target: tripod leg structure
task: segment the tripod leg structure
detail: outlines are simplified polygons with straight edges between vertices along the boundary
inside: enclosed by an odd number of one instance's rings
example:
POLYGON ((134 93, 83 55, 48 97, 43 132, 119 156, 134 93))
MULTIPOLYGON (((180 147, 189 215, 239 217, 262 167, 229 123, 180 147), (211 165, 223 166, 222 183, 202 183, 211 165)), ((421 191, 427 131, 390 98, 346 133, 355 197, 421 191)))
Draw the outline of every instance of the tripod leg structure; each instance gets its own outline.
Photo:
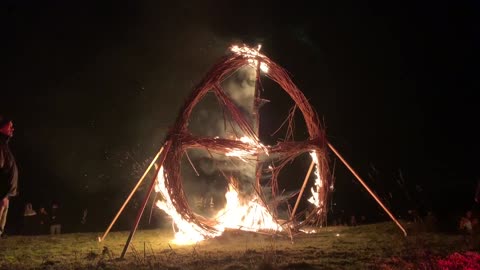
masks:
POLYGON ((154 158, 151 163, 137 183, 121 207, 105 232, 102 237, 99 237, 99 242, 102 242, 105 238, 120 215, 140 185, 143 181, 146 176, 155 163, 158 158, 162 152, 164 147, 162 147, 154 158))
POLYGON ((396 224, 403 232, 405 236, 407 236, 407 232, 399 222, 393 215, 380 200, 373 192, 353 169, 338 152, 329 142, 328 145, 329 147, 335 154, 344 164, 351 172, 361 184, 369 193, 383 209, 396 224))
MULTIPOLYGON (((123 250, 121 255, 120 258, 123 259, 137 229, 139 223, 144 211, 147 204, 150 196, 155 186, 156 182, 156 176, 152 181, 150 185, 144 200, 138 213, 136 219, 129 236, 123 250)), ((164 162, 170 146, 171 145, 167 142, 164 146, 164 150, 161 155, 159 165, 156 171, 156 175, 158 175, 158 173, 164 162)))

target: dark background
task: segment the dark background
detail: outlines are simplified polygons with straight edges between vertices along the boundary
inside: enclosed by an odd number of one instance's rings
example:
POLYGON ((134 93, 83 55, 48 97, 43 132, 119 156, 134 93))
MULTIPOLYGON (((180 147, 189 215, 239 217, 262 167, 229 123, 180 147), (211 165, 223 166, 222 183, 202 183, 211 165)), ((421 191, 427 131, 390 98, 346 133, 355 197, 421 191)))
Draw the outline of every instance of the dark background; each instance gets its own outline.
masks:
MULTIPOLYGON (((330 141, 397 215, 404 216, 407 210, 416 207, 423 213, 430 211, 445 219, 454 218, 474 205, 474 193, 479 174, 477 170, 479 142, 477 103, 479 31, 479 3, 474 1, 422 1, 391 3, 367 1, 324 1, 316 4, 298 1, 280 2, 188 1, 117 1, 110 3, 75 1, 10 1, 1 3, 2 67, 0 110, 14 118, 16 133, 11 143, 20 171, 20 195, 12 201, 9 230, 14 232, 21 218, 24 203, 29 201, 37 208, 58 201, 69 220, 65 230, 75 231, 84 207, 89 209, 89 230, 104 230, 159 148, 186 97, 214 63, 236 42, 255 46, 261 42, 263 53, 288 70, 296 83, 323 119, 330 141)), ((349 213, 366 215, 370 220, 387 219, 382 211, 339 161, 331 158, 335 166, 336 188, 332 198, 332 214, 344 210, 349 213)), ((144 186, 134 198, 114 229, 128 228, 143 197, 144 186)), ((160 217, 156 223, 166 222, 160 217)))

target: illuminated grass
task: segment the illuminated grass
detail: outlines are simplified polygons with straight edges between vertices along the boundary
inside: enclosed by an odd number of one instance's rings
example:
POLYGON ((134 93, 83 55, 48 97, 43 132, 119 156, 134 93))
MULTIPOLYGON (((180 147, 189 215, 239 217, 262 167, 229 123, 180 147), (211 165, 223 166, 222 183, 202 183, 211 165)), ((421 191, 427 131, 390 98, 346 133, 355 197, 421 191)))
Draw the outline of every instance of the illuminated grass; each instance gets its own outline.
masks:
POLYGON ((332 227, 320 228, 318 233, 308 235, 304 234, 296 236, 293 243, 285 236, 271 236, 240 232, 229 232, 218 238, 209 240, 193 246, 178 246, 167 243, 172 237, 171 230, 150 230, 138 231, 124 261, 118 259, 128 236, 128 232, 111 232, 102 244, 96 241, 99 234, 89 233, 67 234, 56 236, 14 236, 0 240, 0 269, 373 269, 377 268, 388 269, 398 269, 390 258, 399 258, 413 262, 423 259, 427 254, 443 256, 455 251, 461 251, 466 249, 461 236, 419 232, 405 238, 392 222, 352 227, 332 227), (391 268, 382 268, 386 265, 391 268))

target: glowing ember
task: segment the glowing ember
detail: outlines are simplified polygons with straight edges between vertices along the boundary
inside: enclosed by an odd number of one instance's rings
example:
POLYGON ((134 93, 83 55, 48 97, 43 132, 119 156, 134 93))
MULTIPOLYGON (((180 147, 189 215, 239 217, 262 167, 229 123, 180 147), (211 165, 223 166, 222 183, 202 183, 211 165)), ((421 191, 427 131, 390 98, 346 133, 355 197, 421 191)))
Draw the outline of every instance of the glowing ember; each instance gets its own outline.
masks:
POLYGON ((307 234, 313 234, 318 232, 314 229, 310 228, 303 228, 298 230, 300 231, 307 234))
POLYGON ((242 55, 249 58, 255 58, 259 57, 264 58, 265 56, 259 53, 260 49, 261 49, 261 45, 258 45, 257 49, 253 48, 250 48, 246 46, 245 45, 241 47, 237 45, 234 45, 230 47, 230 49, 231 51, 237 54, 242 55))
POLYGON ((259 149, 263 150, 267 155, 269 155, 268 150, 264 145, 260 143, 256 143, 252 138, 245 136, 244 136, 239 139, 242 142, 247 144, 251 146, 251 148, 247 150, 243 149, 233 149, 227 153, 226 152, 226 156, 239 158, 244 161, 246 161, 243 157, 251 156, 255 155, 259 149))
MULTIPOLYGON (((261 45, 258 45, 257 49, 251 48, 250 48, 246 46, 239 47, 238 45, 234 45, 230 47, 230 50, 235 53, 243 56, 250 59, 247 60, 249 64, 256 68, 259 66, 259 61, 256 59, 261 58, 265 58, 265 56, 259 53, 260 49, 261 49, 261 45)), ((264 62, 260 62, 260 70, 265 73, 269 73, 269 66, 264 62)))

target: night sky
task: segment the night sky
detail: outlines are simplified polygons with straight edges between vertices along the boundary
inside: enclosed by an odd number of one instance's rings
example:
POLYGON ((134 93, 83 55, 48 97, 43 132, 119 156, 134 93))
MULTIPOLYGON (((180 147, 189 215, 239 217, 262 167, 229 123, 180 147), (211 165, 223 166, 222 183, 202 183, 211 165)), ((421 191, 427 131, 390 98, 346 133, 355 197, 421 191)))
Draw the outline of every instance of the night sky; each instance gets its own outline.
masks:
MULTIPOLYGON (((20 216, 24 202, 31 201, 37 207, 58 200, 71 217, 81 219, 81 208, 88 207, 99 231, 105 228, 161 145, 187 95, 232 44, 262 45, 262 52, 287 70, 321 117, 331 142, 398 216, 416 204, 423 211, 432 210, 438 215, 455 214, 472 206, 476 183, 480 178, 477 162, 480 150, 478 125, 478 51, 480 43, 479 4, 474 1, 440 1, 391 4, 371 2, 323 1, 314 5, 295 1, 283 5, 275 1, 258 3, 219 1, 199 4, 195 1, 174 1, 166 4, 161 1, 115 1, 110 4, 84 1, 10 1, 1 3, 2 46, 1 55, 3 71, 0 101, 0 111, 13 117, 16 130, 11 145, 20 170, 20 196, 12 201, 12 216, 20 216)), ((332 198, 334 212, 343 209, 350 213, 381 216, 382 212, 341 163, 332 157, 335 166, 336 188, 332 198)), ((143 189, 135 196, 129 214, 143 197, 143 189)), ((128 218, 123 217, 123 224, 129 224, 128 218)))

